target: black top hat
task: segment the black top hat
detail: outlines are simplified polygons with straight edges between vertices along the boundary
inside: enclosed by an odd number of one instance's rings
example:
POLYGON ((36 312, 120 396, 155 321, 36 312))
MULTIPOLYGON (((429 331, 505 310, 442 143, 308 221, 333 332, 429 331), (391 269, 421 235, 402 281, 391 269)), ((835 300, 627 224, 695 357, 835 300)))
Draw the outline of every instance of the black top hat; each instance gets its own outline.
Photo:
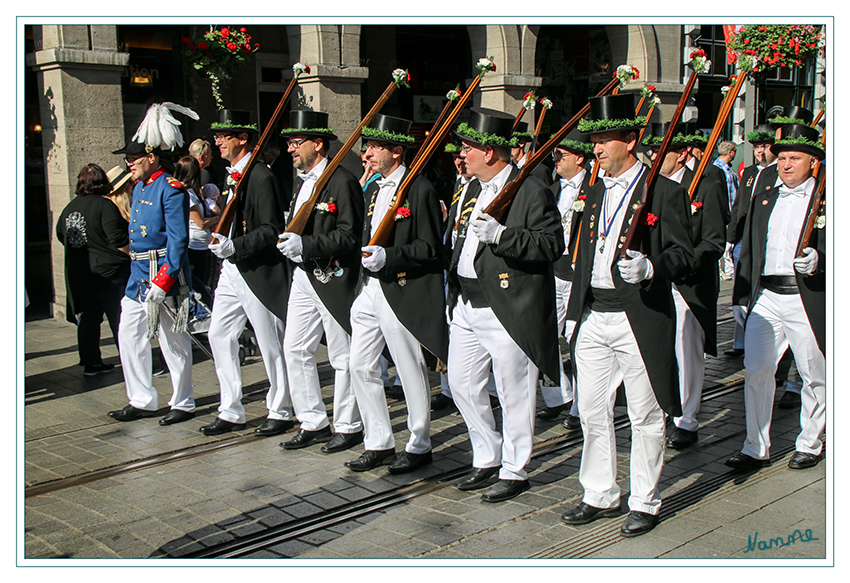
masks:
POLYGON ((635 110, 634 93, 621 93, 619 94, 589 98, 590 110, 589 119, 583 119, 579 122, 578 129, 582 132, 588 134, 594 134, 612 131, 637 131, 646 124, 646 116, 635 116, 635 110))
POLYGON ((555 148, 566 150, 578 155, 589 157, 592 155, 593 145, 587 136, 575 129, 574 128, 555 148))
POLYGON ((825 159, 825 151, 823 146, 820 141, 819 133, 817 129, 805 124, 796 123, 782 124, 776 131, 775 141, 771 146, 771 152, 776 155, 783 151, 800 151, 811 155, 821 160, 825 159))
POLYGON ((161 150, 158 148, 151 148, 142 143, 137 142, 129 139, 123 148, 116 150, 111 153, 115 154, 136 155, 145 155, 153 152, 159 155, 161 150))
POLYGON ((410 127, 413 121, 376 113, 373 118, 372 122, 368 126, 364 126, 361 131, 361 138, 365 140, 372 140, 406 147, 414 145, 415 139, 410 133, 410 127))
POLYGON ((219 117, 218 121, 211 124, 210 130, 214 132, 229 132, 238 133, 245 132, 251 134, 259 134, 258 128, 256 123, 250 123, 251 115, 251 111, 224 109, 219 111, 219 117))
POLYGON ((283 137, 296 136, 321 137, 329 141, 336 140, 337 136, 333 132, 333 128, 328 128, 328 114, 323 112, 306 110, 292 110, 290 113, 290 127, 284 129, 280 132, 283 137))
POLYGON ((683 134, 685 137, 686 146, 694 146, 703 148, 707 145, 708 139, 702 131, 696 127, 696 122, 686 122, 683 126, 683 134))
POLYGON ((775 126, 794 123, 799 124, 810 125, 814 119, 814 114, 810 110, 796 106, 792 106, 785 108, 782 115, 771 118, 769 122, 775 126))
MULTIPOLYGON (((651 133, 642 140, 642 146, 649 148, 655 148, 660 147, 670 127, 671 121, 661 123, 654 122, 649 129, 651 133)), ((670 148, 677 148, 681 149, 690 145, 690 136, 685 133, 687 131, 685 124, 679 123, 677 126, 677 130, 670 143, 670 148)))
POLYGON ((752 145, 767 144, 772 144, 774 141, 774 137, 776 129, 772 124, 759 124, 752 131, 747 134, 747 139, 752 145))
POLYGON ((512 134, 512 137, 517 138, 517 142, 527 141, 531 141, 533 138, 533 133, 528 131, 528 122, 520 121, 516 126, 512 134))
POLYGON ((512 130, 515 117, 496 110, 483 108, 471 108, 469 122, 462 123, 456 128, 455 133, 460 140, 485 146, 491 146, 507 148, 517 147, 517 140, 512 130))

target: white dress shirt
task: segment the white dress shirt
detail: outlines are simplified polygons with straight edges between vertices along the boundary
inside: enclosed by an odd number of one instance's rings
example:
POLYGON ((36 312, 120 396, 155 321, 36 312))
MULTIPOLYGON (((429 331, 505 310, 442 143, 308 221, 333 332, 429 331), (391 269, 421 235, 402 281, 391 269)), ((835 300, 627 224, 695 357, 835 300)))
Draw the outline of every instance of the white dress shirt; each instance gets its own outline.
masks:
POLYGON ((393 203, 394 196, 397 190, 400 185, 406 169, 406 165, 402 164, 388 176, 377 180, 379 187, 371 220, 371 226, 370 235, 374 235, 375 232, 393 203))
POLYGON ((623 199, 631 196, 633 190, 637 183, 636 179, 644 167, 639 161, 617 178, 621 182, 606 189, 601 207, 596 217, 596 227, 598 231, 591 278, 591 287, 605 289, 615 289, 611 269, 614 259, 618 256, 617 241, 623 224, 624 218, 629 212, 628 201, 623 199), (605 219, 612 221, 608 235, 605 239, 601 238, 606 229, 605 219), (621 199, 623 203, 617 213, 621 199), (632 189, 627 189, 630 184, 632 189))
POLYGON ((769 218, 765 255, 765 260, 762 275, 794 275, 793 263, 796 253, 802 227, 805 220, 811 195, 815 184, 815 179, 812 177, 790 193, 779 178, 776 185, 779 189, 779 195, 769 218))
POLYGON ((569 240, 573 214, 573 205, 578 195, 582 183, 587 172, 582 168, 577 174, 568 180, 560 177, 560 184, 561 190, 558 202, 558 208, 564 233, 565 247, 564 255, 568 254, 569 240))
POLYGON ((300 208, 309 198, 312 194, 315 184, 326 168, 329 160, 325 157, 312 169, 306 173, 298 173, 298 177, 303 180, 296 199, 296 203, 293 211, 293 215, 297 213, 300 208))
MULTIPOLYGON (((512 168, 509 164, 488 182, 481 182, 481 191, 478 197, 469 220, 474 220, 496 197, 507 181, 512 168)), ((473 265, 479 241, 472 228, 469 228, 460 254, 457 272, 459 276, 467 278, 478 278, 473 265)))

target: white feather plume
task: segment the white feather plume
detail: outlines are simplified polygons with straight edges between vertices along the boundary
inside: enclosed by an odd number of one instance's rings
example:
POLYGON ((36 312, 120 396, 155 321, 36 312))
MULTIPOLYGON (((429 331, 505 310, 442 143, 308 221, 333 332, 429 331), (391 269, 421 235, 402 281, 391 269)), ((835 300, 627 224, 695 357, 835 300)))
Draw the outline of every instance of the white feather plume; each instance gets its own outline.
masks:
POLYGON ((181 123, 172 115, 171 111, 181 113, 195 120, 199 119, 198 114, 189 108, 170 102, 151 105, 132 140, 150 147, 173 150, 177 147, 184 145, 183 138, 179 127, 181 123))

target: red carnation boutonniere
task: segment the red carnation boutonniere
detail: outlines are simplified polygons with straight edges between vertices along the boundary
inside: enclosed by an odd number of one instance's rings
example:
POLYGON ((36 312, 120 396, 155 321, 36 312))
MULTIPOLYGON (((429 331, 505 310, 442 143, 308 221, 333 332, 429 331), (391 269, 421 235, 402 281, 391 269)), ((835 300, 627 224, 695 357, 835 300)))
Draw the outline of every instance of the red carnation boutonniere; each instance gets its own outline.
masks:
POLYGON ((692 215, 695 214, 702 208, 703 204, 702 202, 693 202, 691 205, 691 209, 692 215))
POLYGON ((654 226, 658 221, 658 217, 652 213, 648 213, 646 217, 646 224, 649 226, 654 226))
POLYGON ((240 172, 234 172, 229 175, 233 178, 233 179, 237 181, 241 179, 242 175, 240 172))
POLYGON ((410 217, 411 213, 408 203, 406 201, 405 205, 399 208, 395 216, 395 220, 398 220, 410 217))
POLYGON ((323 213, 336 214, 337 210, 337 205, 334 203, 332 197, 329 202, 325 203, 316 203, 315 209, 323 213))

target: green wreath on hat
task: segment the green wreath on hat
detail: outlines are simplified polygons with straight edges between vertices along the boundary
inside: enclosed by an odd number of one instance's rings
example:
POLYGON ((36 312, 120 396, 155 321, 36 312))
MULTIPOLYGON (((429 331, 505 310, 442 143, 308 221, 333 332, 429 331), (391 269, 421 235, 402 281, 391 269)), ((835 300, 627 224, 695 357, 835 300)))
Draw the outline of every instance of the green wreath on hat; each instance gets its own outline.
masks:
POLYGON ((286 134, 316 133, 326 134, 329 135, 333 134, 333 128, 284 128, 280 133, 281 135, 286 134))
POLYGON ((639 127, 645 125, 647 120, 646 116, 637 116, 636 118, 630 119, 613 119, 591 120, 581 119, 578 125, 578 130, 583 133, 594 132, 620 130, 618 129, 639 127))
POLYGON ((805 145, 816 149, 821 152, 825 152, 823 145, 819 142, 812 141, 801 137, 789 137, 774 141, 774 146, 793 145, 805 145))
POLYGON ((444 149, 445 154, 446 153, 459 153, 462 149, 460 146, 452 143, 447 143, 444 149))
POLYGON ((483 145, 514 148, 519 144, 515 133, 509 140, 500 136, 484 133, 469 127, 467 123, 461 123, 457 128, 456 133, 462 136, 466 136, 483 145))
POLYGON ((593 150, 593 143, 580 142, 568 139, 564 139, 559 143, 559 147, 577 151, 581 152, 586 155, 590 155, 593 150))
POLYGON ((522 140, 531 141, 534 137, 532 133, 528 132, 513 132, 512 134, 512 138, 516 138, 518 140, 522 140))
POLYGON ((754 130, 747 134, 747 141, 752 142, 760 142, 773 141, 775 137, 775 132, 763 132, 754 130))
POLYGON ((217 122, 213 122, 211 125, 211 130, 231 130, 240 129, 242 130, 247 129, 251 130, 258 131, 258 127, 257 124, 246 124, 242 125, 234 124, 229 121, 225 123, 217 122))
POLYGON ((412 136, 379 130, 367 126, 362 128, 361 134, 371 140, 391 142, 401 142, 405 144, 411 145, 415 142, 415 138, 412 136))
POLYGON ((801 119, 781 116, 777 116, 767 121, 773 124, 781 124, 779 125, 789 124, 810 125, 809 123, 801 119))
MULTIPOLYGON (((664 136, 647 136, 642 141, 642 145, 650 147, 655 146, 659 146, 663 143, 664 136)), ((671 139, 670 145, 679 145, 686 146, 691 136, 687 136, 680 132, 671 139)))
POLYGON ((697 134, 693 134, 686 136, 687 141, 692 142, 698 142, 703 144, 707 144, 708 140, 705 136, 697 134))

